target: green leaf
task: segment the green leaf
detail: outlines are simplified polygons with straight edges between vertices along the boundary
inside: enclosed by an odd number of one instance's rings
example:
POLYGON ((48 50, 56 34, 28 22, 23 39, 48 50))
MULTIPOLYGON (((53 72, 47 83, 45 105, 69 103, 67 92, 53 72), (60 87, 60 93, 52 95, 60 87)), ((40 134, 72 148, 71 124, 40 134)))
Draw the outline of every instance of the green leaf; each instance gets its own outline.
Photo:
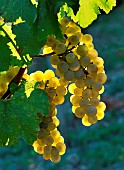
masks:
POLYGON ((39 14, 36 22, 37 28, 37 36, 39 40, 44 40, 42 41, 46 40, 46 39, 48 35, 52 35, 52 34, 56 35, 57 38, 61 38, 63 37, 61 32, 57 17, 57 13, 55 12, 56 10, 55 11, 56 6, 54 5, 56 5, 54 1, 48 0, 43 0, 39 2, 38 7, 38 14, 39 14))
POLYGON ((16 21, 16 19, 20 17, 24 20, 30 25, 33 24, 36 19, 37 15, 37 11, 35 6, 32 4, 30 0, 14 0, 16 1, 10 0, 0 0, 0 16, 1 14, 4 19, 5 17, 5 21, 8 22, 12 22, 16 21))
POLYGON ((22 51, 23 49, 27 44, 28 38, 29 40, 30 32, 30 26, 26 23, 28 22, 23 22, 25 23, 16 24, 18 25, 13 25, 12 30, 13 32, 16 36, 16 40, 17 44, 22 51))
POLYGON ((83 28, 85 28, 89 26, 93 21, 97 19, 97 15, 100 14, 100 9, 101 9, 107 13, 108 14, 113 7, 116 6, 116 0, 79 0, 79 6, 80 4, 79 10, 75 16, 73 10, 73 9, 66 4, 61 7, 60 10, 59 15, 62 16, 63 16, 63 8, 64 10, 67 14, 67 16, 71 17, 72 20, 74 20, 74 22, 78 22, 79 25, 83 28))
POLYGON ((17 92, 16 91, 12 98, 7 101, 0 100, 0 116, 1 120, 0 127, 0 147, 4 146, 9 138, 9 142, 8 144, 9 146, 17 144, 19 138, 23 138, 25 140, 30 144, 31 144, 36 140, 37 134, 37 130, 38 132, 39 128, 38 124, 40 123, 41 119, 39 119, 36 113, 38 112, 44 114, 45 116, 48 112, 49 103, 48 101, 48 97, 45 91, 39 89, 35 89, 31 94, 29 98, 27 98, 25 92, 24 94, 24 89, 20 88, 17 92))
POLYGON ((81 27, 85 28, 89 25, 95 20, 97 19, 97 15, 100 14, 99 8, 103 10, 107 13, 111 12, 109 11, 112 10, 113 7, 116 6, 116 0, 90 0, 84 1, 86 0, 81 0, 79 1, 80 7, 78 13, 77 11, 78 21, 81 27))
POLYGON ((8 70, 10 63, 11 57, 10 59, 11 51, 8 46, 7 43, 9 43, 9 41, 6 37, 0 36, 0 71, 3 71, 8 70))

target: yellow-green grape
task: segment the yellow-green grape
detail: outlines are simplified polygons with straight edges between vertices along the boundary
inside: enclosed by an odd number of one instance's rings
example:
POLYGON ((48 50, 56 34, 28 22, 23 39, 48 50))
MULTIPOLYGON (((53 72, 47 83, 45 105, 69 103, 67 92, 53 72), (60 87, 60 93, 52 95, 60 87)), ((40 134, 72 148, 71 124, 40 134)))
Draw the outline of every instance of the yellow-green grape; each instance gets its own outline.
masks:
POLYGON ((60 162, 61 158, 61 156, 59 155, 55 156, 51 156, 51 159, 50 160, 55 163, 60 162))
POLYGON ((89 116, 96 115, 97 111, 96 107, 94 106, 88 106, 86 109, 86 114, 89 116))
POLYGON ((61 73, 56 67, 56 74, 58 77, 62 77, 63 75, 62 71, 61 73))
POLYGON ((68 88, 68 91, 72 94, 74 94, 74 89, 77 88, 75 84, 76 83, 71 83, 68 88))
POLYGON ((82 107, 78 107, 75 109, 75 113, 74 113, 76 117, 81 118, 83 118, 86 113, 86 110, 82 107))
POLYGON ((54 142, 55 145, 60 142, 64 143, 64 138, 61 136, 59 136, 54 142))
POLYGON ((99 99, 97 98, 91 98, 90 100, 90 104, 93 106, 98 106, 99 102, 99 99))
POLYGON ((43 153, 43 156, 44 160, 49 160, 51 158, 51 154, 43 153))
POLYGON ((69 81, 65 80, 65 78, 64 77, 60 77, 59 82, 62 86, 67 86, 69 83, 69 81))
POLYGON ((50 131, 52 131, 56 128, 56 124, 54 122, 50 122, 48 125, 47 129, 50 131))
POLYGON ((99 94, 102 94, 103 93, 105 89, 103 85, 102 84, 102 88, 99 92, 99 94))
POLYGON ((78 107, 80 106, 76 106, 72 105, 72 113, 76 114, 75 113, 75 111, 77 107, 78 107))
POLYGON ((64 154, 66 150, 66 145, 62 142, 60 142, 56 144, 56 148, 58 149, 59 153, 59 155, 63 155, 64 154))
POLYGON ((77 53, 82 57, 86 56, 88 53, 88 49, 86 45, 79 45, 77 48, 77 53))
POLYGON ((42 130, 41 128, 39 132, 38 130, 38 137, 39 139, 43 139, 47 136, 49 135, 49 131, 45 129, 42 128, 42 130))
POLYGON ((37 152, 40 154, 43 154, 44 152, 44 147, 39 145, 37 148, 37 152))
POLYGON ((88 89, 83 90, 82 95, 83 97, 90 98, 92 95, 92 90, 87 88, 88 89))
POLYGON ((102 73, 98 73, 100 74, 97 74, 96 79, 96 81, 101 82, 99 83, 104 84, 106 82, 107 78, 106 74, 102 73))
POLYGON ((57 43, 55 48, 54 51, 56 54, 60 54, 65 53, 66 49, 66 48, 65 44, 61 43, 57 43))
POLYGON ((51 56, 50 59, 50 63, 53 65, 57 65, 60 61, 59 56, 55 54, 51 56))
POLYGON ((55 140, 60 137, 60 132, 56 130, 52 131, 51 130, 50 134, 53 138, 55 140))
POLYGON ((92 76, 93 75, 97 74, 98 67, 94 64, 90 64, 87 69, 89 74, 92 76))
POLYGON ((84 58, 83 56, 80 60, 80 65, 83 67, 87 67, 90 63, 90 58, 86 56, 84 58))
POLYGON ((84 77, 84 72, 81 68, 80 70, 78 70, 74 72, 75 76, 75 79, 78 80, 85 78, 84 77))
POLYGON ((72 27, 68 27, 65 32, 67 36, 70 36, 74 34, 75 33, 75 29, 72 27))
POLYGON ((55 77, 55 73, 51 70, 47 69, 49 70, 46 70, 44 74, 44 78, 47 80, 49 80, 54 77, 55 77))
POLYGON ((74 80, 75 76, 74 72, 70 70, 68 70, 64 75, 65 80, 70 81, 74 80))
POLYGON ((66 56, 66 61, 69 63, 74 63, 74 62, 76 58, 75 54, 73 53, 68 53, 66 56))
POLYGON ((46 89, 46 91, 48 95, 48 96, 53 97, 56 95, 56 89, 52 88, 54 87, 50 87, 46 89))
POLYGON ((71 45, 75 46, 79 43, 79 39, 77 35, 74 35, 70 36, 68 40, 71 45))
POLYGON ((90 77, 87 76, 85 80, 84 81, 86 86, 93 86, 94 84, 94 79, 90 77))
POLYGON ((91 35, 89 34, 84 34, 82 38, 83 43, 88 44, 92 43, 93 39, 91 35))
POLYGON ((92 43, 88 44, 85 45, 88 47, 88 51, 92 51, 94 48, 94 44, 92 43))
POLYGON ((45 89, 45 82, 43 81, 41 81, 39 85, 37 87, 41 89, 45 89))
POLYGON ((73 95, 75 96, 70 97, 70 102, 71 100, 72 105, 77 106, 79 106, 79 101, 81 100, 81 96, 77 96, 73 95))
POLYGON ((68 63, 64 61, 60 61, 57 66, 57 69, 61 72, 59 73, 64 73, 68 71, 69 67, 68 63))
POLYGON ((75 86, 79 88, 84 88, 85 87, 85 83, 83 79, 79 80, 76 80, 75 82, 75 86))
POLYGON ((87 108, 89 105, 90 104, 89 99, 84 96, 84 97, 80 99, 79 104, 80 107, 87 108))
POLYGON ((100 91, 102 88, 102 84, 99 82, 95 82, 92 87, 93 90, 100 91))
POLYGON ((47 36, 47 45, 51 47, 53 47, 56 42, 56 37, 53 35, 49 36, 47 36))
POLYGON ((63 26, 67 26, 69 23, 69 21, 67 17, 65 17, 61 19, 60 24, 63 26))
POLYGON ((92 98, 98 97, 99 96, 99 92, 95 90, 92 89, 92 98))
POLYGON ((52 146, 44 146, 44 153, 47 154, 51 154, 52 146))
POLYGON ((51 157, 55 157, 59 155, 59 150, 54 146, 52 146, 51 155, 51 157))
POLYGON ((82 96, 82 89, 80 88, 75 88, 74 91, 74 95, 78 96, 82 96))
POLYGON ((91 116, 88 116, 88 122, 92 124, 98 123, 97 122, 97 116, 95 115, 91 116))
POLYGON ((105 115, 104 111, 97 111, 97 114, 96 115, 98 120, 102 120, 103 119, 105 115))
POLYGON ((69 68, 71 71, 75 71, 79 70, 80 66, 80 64, 78 60, 76 58, 73 64, 72 62, 69 66, 69 68))
POLYGON ((34 141, 34 143, 32 145, 34 149, 35 152, 37 152, 37 147, 40 145, 36 142, 38 141, 34 141))
POLYGON ((98 67, 97 75, 99 73, 102 73, 104 70, 104 66, 100 66, 102 67, 98 67))
POLYGON ((49 87, 53 87, 56 88, 59 84, 59 79, 56 77, 54 77, 50 79, 49 82, 49 87))
POLYGON ((76 32, 75 35, 77 35, 79 39, 79 42, 83 42, 82 41, 83 34, 80 32, 76 32))
POLYGON ((54 96, 53 99, 53 103, 54 101, 55 105, 58 105, 64 103, 64 99, 65 100, 63 96, 61 95, 62 96, 58 95, 60 96, 54 96))
POLYGON ((82 119, 82 124, 85 126, 91 126, 91 124, 88 120, 88 116, 86 114, 82 119))
POLYGON ((93 61, 93 63, 97 65, 97 67, 102 67, 104 63, 104 60, 100 57, 96 57, 93 61))
POLYGON ((59 120, 55 115, 54 117, 52 117, 53 122, 57 128, 58 125, 59 127, 60 121, 59 120))
POLYGON ((64 96, 66 93, 66 88, 64 86, 60 85, 61 86, 57 86, 56 90, 56 94, 59 96, 60 95, 64 96))
POLYGON ((46 117, 47 116, 42 116, 42 122, 47 124, 52 121, 52 118, 48 116, 46 117))
POLYGON ((44 144, 50 146, 52 145, 54 141, 52 137, 51 136, 47 136, 44 140, 44 144))
POLYGON ((98 57, 98 53, 94 48, 92 51, 88 51, 87 55, 90 59, 94 61, 95 58, 98 57))
POLYGON ((99 102, 99 106, 98 104, 97 109, 99 111, 105 111, 106 107, 105 103, 103 102, 99 102))
POLYGON ((73 28, 75 31, 75 33, 80 32, 81 32, 81 28, 73 22, 69 22, 68 26, 73 28))
POLYGON ((42 139, 37 139, 37 143, 41 146, 44 146, 44 140, 42 139))

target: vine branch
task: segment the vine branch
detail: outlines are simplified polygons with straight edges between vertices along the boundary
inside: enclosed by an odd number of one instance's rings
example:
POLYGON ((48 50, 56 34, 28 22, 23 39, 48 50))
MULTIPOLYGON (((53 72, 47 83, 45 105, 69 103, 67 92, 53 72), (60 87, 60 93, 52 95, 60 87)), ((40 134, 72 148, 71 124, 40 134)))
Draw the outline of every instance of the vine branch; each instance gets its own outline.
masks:
POLYGON ((10 92, 10 87, 12 83, 14 83, 18 85, 20 82, 25 71, 27 67, 23 68, 21 67, 17 74, 12 80, 9 84, 8 89, 4 95, 3 95, 1 99, 6 99, 6 100, 10 98, 12 94, 11 90, 10 92))

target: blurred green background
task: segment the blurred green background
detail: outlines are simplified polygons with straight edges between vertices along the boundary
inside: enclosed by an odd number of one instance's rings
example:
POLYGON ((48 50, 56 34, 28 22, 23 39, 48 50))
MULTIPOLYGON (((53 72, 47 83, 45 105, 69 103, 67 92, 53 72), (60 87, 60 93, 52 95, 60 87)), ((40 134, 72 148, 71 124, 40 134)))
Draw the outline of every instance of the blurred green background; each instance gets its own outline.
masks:
MULTIPOLYGON (((102 96, 102 100, 107 104, 107 108, 105 118, 97 123, 97 124, 90 127, 86 127, 82 126, 81 121, 75 118, 71 112, 71 106, 69 102, 67 102, 61 106, 59 106, 59 112, 58 116, 60 119, 61 123, 59 128, 67 146, 67 150, 65 154, 62 158, 61 162, 56 164, 49 161, 43 160, 42 155, 39 155, 33 151, 33 148, 21 140, 18 146, 9 148, 5 147, 0 149, 0 170, 62 170, 66 169, 67 170, 124 170, 124 4, 119 5, 112 11, 107 15, 103 14, 99 16, 97 20, 90 26, 84 30, 84 33, 89 33, 93 36, 94 40, 95 48, 99 51, 99 56, 104 58, 105 62, 105 68, 108 79, 105 85, 105 91, 102 96)), ((47 59, 36 59, 33 63, 29 70, 34 71, 41 67, 41 61, 44 66, 43 71, 47 69, 49 64, 47 59)))

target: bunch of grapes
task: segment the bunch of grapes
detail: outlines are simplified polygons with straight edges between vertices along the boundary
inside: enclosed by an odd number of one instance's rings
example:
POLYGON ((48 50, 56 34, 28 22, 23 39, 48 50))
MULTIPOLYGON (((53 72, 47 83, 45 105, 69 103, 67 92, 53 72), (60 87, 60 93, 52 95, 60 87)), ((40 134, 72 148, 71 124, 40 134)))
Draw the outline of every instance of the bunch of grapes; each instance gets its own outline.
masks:
POLYGON ((50 61, 52 65, 56 70, 56 75, 60 77, 61 83, 62 81, 63 85, 68 85, 69 91, 72 95, 71 94, 70 100, 72 104, 72 111, 75 115, 77 117, 82 119, 82 124, 86 126, 91 126, 89 125, 94 124, 99 120, 100 120, 104 117, 105 103, 101 102, 100 101, 100 96, 104 91, 104 87, 103 85, 106 81, 107 77, 104 70, 104 60, 100 57, 98 56, 98 52, 94 49, 93 40, 92 36, 89 34, 82 34, 81 31, 80 27, 75 24, 75 23, 70 21, 65 16, 60 22, 62 32, 66 39, 64 41, 62 40, 57 39, 54 35, 48 37, 47 43, 47 47, 52 49, 54 53, 51 57, 50 61))
MULTIPOLYGON (((41 117, 41 122, 39 125, 40 129, 38 132, 37 140, 33 143, 34 150, 38 153, 41 154, 43 154, 43 158, 46 160, 50 160, 49 159, 53 162, 59 162, 61 158, 61 154, 62 156, 65 152, 66 148, 65 142, 64 144, 64 139, 61 135, 57 128, 60 123, 59 119, 57 117, 57 111, 56 106, 63 103, 64 101, 64 97, 67 91, 66 88, 66 86, 61 85, 60 80, 57 78, 52 70, 46 70, 45 73, 44 73, 40 71, 36 71, 36 72, 29 75, 30 76, 26 75, 22 78, 26 78, 29 81, 35 80, 33 81, 39 82, 38 88, 39 88, 46 91, 48 95, 50 104, 49 110, 47 116, 42 115, 41 113, 37 113, 39 117, 40 119, 41 117)), ((29 92, 28 90, 28 92, 27 95, 29 92)))
POLYGON ((4 72, 2 72, 2 74, 0 76, 0 98, 2 98, 2 97, 6 92, 8 90, 8 86, 9 84, 12 80, 17 74, 19 70, 19 67, 9 67, 9 70, 4 72))

